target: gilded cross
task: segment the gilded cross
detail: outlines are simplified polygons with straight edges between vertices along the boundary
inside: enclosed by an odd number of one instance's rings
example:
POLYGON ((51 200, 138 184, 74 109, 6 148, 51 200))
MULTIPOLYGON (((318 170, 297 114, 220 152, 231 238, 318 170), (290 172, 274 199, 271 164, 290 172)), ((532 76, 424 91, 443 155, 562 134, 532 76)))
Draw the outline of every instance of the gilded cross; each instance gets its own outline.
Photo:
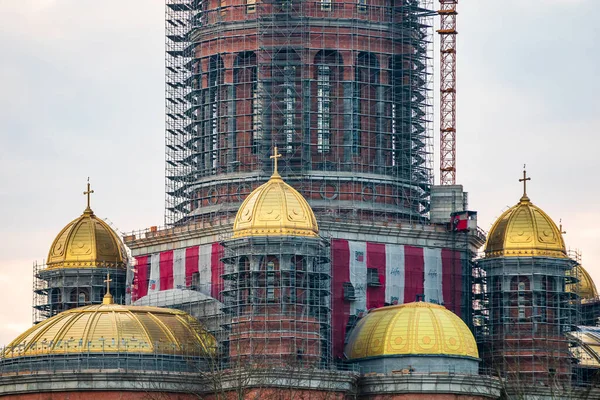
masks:
POLYGON ((560 219, 559 222, 559 230, 561 234, 567 234, 567 232, 565 231, 563 231, 562 219, 560 219))
POLYGON ((524 188, 524 192, 523 197, 524 199, 527 198, 526 188, 527 184, 527 181, 529 181, 532 179, 529 177, 527 177, 526 169, 526 165, 524 165, 523 178, 518 180, 520 181, 518 182, 523 182, 524 188))
POLYGON ((91 187, 89 181, 89 176, 88 178, 87 187, 87 191, 86 191, 82 193, 87 196, 87 208, 89 211, 90 207, 90 195, 94 193, 94 190, 91 190, 91 187))
POLYGON ((269 157, 274 160, 274 167, 273 165, 274 170, 273 175, 278 175, 278 158, 282 157, 282 155, 278 153, 278 148, 274 146, 273 155, 269 157))
POLYGON ((108 272, 107 277, 104 281, 105 282, 107 287, 106 292, 108 294, 110 294, 110 282, 112 282, 112 279, 110 279, 110 272, 109 274, 108 272))

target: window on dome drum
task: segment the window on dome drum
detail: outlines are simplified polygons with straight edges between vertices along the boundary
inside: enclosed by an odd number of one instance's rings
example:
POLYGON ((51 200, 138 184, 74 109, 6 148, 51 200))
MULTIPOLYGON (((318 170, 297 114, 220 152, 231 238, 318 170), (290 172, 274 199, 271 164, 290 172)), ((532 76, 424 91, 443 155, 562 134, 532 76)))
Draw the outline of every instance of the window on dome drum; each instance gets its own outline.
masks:
POLYGON ((224 66, 222 59, 217 55, 211 57, 209 64, 208 81, 210 102, 211 106, 210 115, 210 155, 209 159, 210 165, 215 173, 217 168, 218 158, 219 122, 221 112, 220 110, 222 99, 222 88, 224 76, 223 72, 224 66))
POLYGON ((293 150, 293 140, 295 131, 294 126, 294 120, 296 103, 295 88, 296 66, 285 65, 284 70, 284 85, 285 89, 284 106, 284 116, 283 121, 286 146, 285 145, 286 152, 291 153, 293 150))
POLYGON ((332 0, 321 0, 321 10, 324 11, 330 11, 332 6, 331 1, 332 0))
POLYGON ((367 0, 358 0, 357 8, 359 12, 363 13, 367 11, 367 0))
POLYGON ((255 13, 256 9, 256 0, 246 0, 246 12, 249 14, 255 13))
POLYGON ((318 74, 317 75, 317 148, 319 153, 328 153, 330 150, 330 97, 330 65, 318 65, 317 70, 318 74))

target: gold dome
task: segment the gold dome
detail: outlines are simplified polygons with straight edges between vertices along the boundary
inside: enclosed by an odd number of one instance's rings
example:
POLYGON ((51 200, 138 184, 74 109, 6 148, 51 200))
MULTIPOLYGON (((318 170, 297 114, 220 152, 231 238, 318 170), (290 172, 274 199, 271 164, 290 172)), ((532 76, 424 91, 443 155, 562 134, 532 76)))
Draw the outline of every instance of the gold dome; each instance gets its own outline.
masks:
POLYGON ((256 189, 245 199, 237 213, 233 226, 234 238, 257 236, 291 236, 318 237, 318 227, 315 216, 310 206, 301 194, 289 185, 285 183, 277 172, 277 148, 275 148, 275 155, 271 157, 275 159, 274 172, 269 181, 256 189))
POLYGON ((68 310, 35 325, 17 338, 4 349, 4 358, 45 355, 61 355, 75 353, 117 353, 156 354, 197 356, 211 353, 215 346, 215 340, 193 317, 182 311, 164 308, 141 306, 126 306, 114 304, 105 297, 105 303, 68 310))
POLYGON ((89 206, 89 194, 94 192, 89 190, 89 183, 87 192, 83 192, 88 195, 88 206, 81 216, 67 224, 55 238, 49 251, 46 263, 49 268, 84 268, 93 267, 126 268, 126 255, 123 244, 117 234, 112 230, 110 226, 96 216, 89 206))
POLYGON ((473 335, 465 323, 456 315, 449 310, 442 306, 426 302, 414 302, 401 305, 378 308, 371 311, 363 318, 359 322, 352 332, 345 348, 345 353, 349 359, 360 359, 369 357, 392 356, 427 355, 455 356, 479 358, 476 342, 473 335))
POLYGON ((560 230, 549 216, 542 210, 533 204, 525 193, 519 203, 509 209, 499 217, 490 230, 485 248, 485 258, 504 257, 524 257, 539 256, 559 258, 568 258, 563 238, 560 230))
POLYGON ((598 297, 597 289, 593 280, 589 274, 582 265, 576 265, 569 273, 570 276, 576 277, 580 281, 577 283, 569 284, 565 287, 567 291, 576 293, 582 301, 592 300, 598 297))

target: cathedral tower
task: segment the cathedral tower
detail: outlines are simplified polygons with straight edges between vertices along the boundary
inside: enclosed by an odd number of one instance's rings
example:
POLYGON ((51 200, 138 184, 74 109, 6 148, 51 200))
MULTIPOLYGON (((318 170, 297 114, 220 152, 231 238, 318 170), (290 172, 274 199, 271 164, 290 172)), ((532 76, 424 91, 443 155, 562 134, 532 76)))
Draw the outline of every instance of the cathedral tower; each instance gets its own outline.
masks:
POLYGON ((531 388, 558 387, 569 383, 571 379, 571 358, 567 334, 577 323, 575 309, 577 301, 566 289, 566 284, 570 282, 568 274, 575 262, 568 258, 561 231, 547 214, 531 202, 526 192, 526 183, 529 179, 524 171, 524 193, 519 202, 501 215, 490 230, 485 248, 485 257, 478 262, 487 279, 484 302, 488 319, 484 326, 479 339, 482 349, 481 354, 488 372, 507 379, 507 384, 517 390, 527 390, 531 388))
POLYGON ((330 362, 330 269, 327 243, 319 236, 318 227, 313 211, 301 194, 283 181, 277 170, 277 160, 279 156, 275 147, 273 174, 268 182, 259 187, 246 198, 236 216, 232 238, 225 243, 225 272, 223 276, 225 287, 223 292, 224 310, 231 318, 228 343, 230 359, 234 362, 298 363, 302 365, 315 365, 330 362))
POLYGON ((111 292, 116 301, 122 305, 125 301, 125 283, 127 263, 125 248, 119 237, 108 224, 96 216, 90 206, 90 195, 94 192, 89 185, 84 193, 87 197, 87 206, 82 215, 72 221, 63 228, 52 243, 45 265, 34 265, 34 324, 69 309, 92 304, 101 304, 106 291, 104 281, 109 273, 114 283, 111 292))

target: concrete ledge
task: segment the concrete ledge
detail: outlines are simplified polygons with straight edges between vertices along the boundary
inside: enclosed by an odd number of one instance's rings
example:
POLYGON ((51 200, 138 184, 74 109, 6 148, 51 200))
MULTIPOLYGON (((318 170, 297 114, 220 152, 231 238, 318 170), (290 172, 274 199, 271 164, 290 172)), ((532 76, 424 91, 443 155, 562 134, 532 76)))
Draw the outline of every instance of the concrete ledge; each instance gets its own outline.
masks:
POLYGON ((183 393, 207 394, 224 391, 234 391, 240 388, 287 388, 347 393, 353 391, 358 377, 357 373, 325 370, 284 370, 248 371, 225 370, 214 373, 154 373, 96 370, 90 370, 82 372, 41 372, 33 374, 5 374, 0 377, 0 396, 31 393, 109 391, 144 392, 183 393))
POLYGON ((365 376, 359 380, 359 391, 361 396, 372 395, 409 394, 425 394, 429 393, 462 395, 496 399, 500 397, 502 386, 500 380, 492 377, 475 375, 448 375, 422 374, 408 374, 406 375, 387 375, 365 376))

